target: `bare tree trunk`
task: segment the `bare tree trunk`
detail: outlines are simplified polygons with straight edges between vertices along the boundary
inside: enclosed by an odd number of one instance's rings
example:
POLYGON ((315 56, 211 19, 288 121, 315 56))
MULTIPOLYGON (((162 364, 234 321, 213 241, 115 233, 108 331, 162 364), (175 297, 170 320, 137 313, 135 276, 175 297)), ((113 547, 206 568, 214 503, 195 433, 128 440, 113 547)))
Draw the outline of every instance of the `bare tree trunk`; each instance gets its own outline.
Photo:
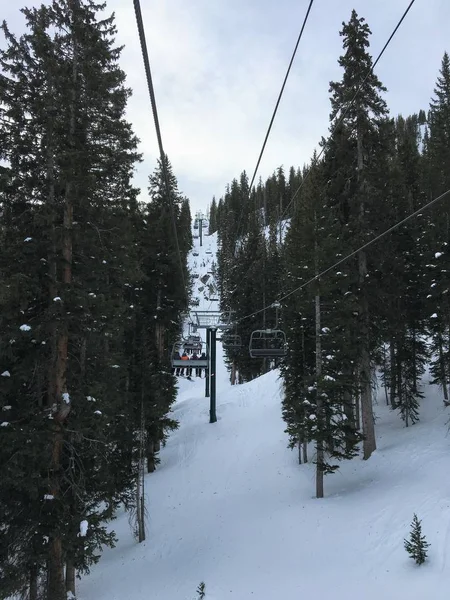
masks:
POLYGON ((62 559, 62 540, 60 536, 55 536, 50 539, 49 546, 48 575, 48 600, 65 600, 66 596, 64 576, 64 566, 61 567, 62 559))
POLYGON ((401 405, 404 399, 403 394, 403 386, 402 377, 403 373, 402 362, 401 357, 399 353, 397 353, 396 362, 396 376, 397 398, 398 401, 396 406, 401 405))
POLYGON ((391 339, 389 347, 390 357, 390 403, 392 408, 396 408, 396 399, 395 401, 396 393, 396 359, 395 346, 395 342, 391 339))
POLYGON ((145 530, 145 514, 144 491, 143 487, 144 485, 144 479, 142 471, 142 460, 140 460, 139 465, 137 478, 136 485, 136 512, 137 530, 139 544, 140 543, 146 540, 145 530))
POLYGON ((386 357, 386 348, 384 342, 383 345, 383 361, 384 381, 384 385, 383 385, 385 393, 386 405, 389 406, 388 385, 387 380, 388 382, 388 369, 386 357))
POLYGON ((439 332, 438 337, 439 364, 440 381, 443 389, 444 399, 444 403, 448 404, 449 400, 447 382, 445 363, 443 348, 443 343, 442 336, 439 332))
MULTIPOLYGON (((351 391, 348 386, 346 387, 343 394, 343 410, 346 417, 349 425, 351 429, 346 440, 346 448, 349 452, 353 447, 355 442, 356 432, 358 428, 356 423, 354 402, 351 391)), ((350 365, 346 364, 343 367, 343 373, 347 381, 349 381, 351 377, 352 371, 350 365)))
POLYGON ((29 600, 38 600, 38 569, 36 564, 34 564, 30 567, 29 578, 29 600))
MULTIPOLYGON (((308 463, 307 444, 308 442, 306 433, 303 424, 301 425, 299 436, 299 443, 298 447, 299 453, 299 464, 302 464, 302 458, 304 463, 308 463)), ((302 359, 302 366, 303 364, 302 373, 302 377, 304 382, 304 375, 306 360, 305 341, 304 328, 302 325, 301 330, 301 337, 302 359)), ((305 389, 306 391, 306 384, 305 389)))
POLYGON ((155 460, 154 447, 154 443, 150 438, 147 443, 147 471, 148 473, 152 473, 155 471, 156 467, 155 460))
MULTIPOLYGON (((64 423, 68 417, 71 408, 70 397, 67 391, 67 369, 69 336, 66 322, 63 318, 54 331, 56 336, 56 352, 55 361, 49 384, 49 389, 52 393, 50 400, 53 413, 53 440, 50 482, 51 493, 55 499, 61 497, 61 478, 63 439, 64 435, 63 428, 64 423)), ((66 594, 64 576, 64 568, 63 545, 61 532, 55 527, 55 531, 50 537, 49 545, 48 578, 48 600, 66 600, 66 594)), ((62 289, 67 291, 72 281, 72 238, 73 216, 73 182, 70 176, 66 180, 63 210, 62 247, 62 289)), ((78 72, 78 47, 73 39, 72 76, 72 99, 70 107, 70 116, 68 138, 69 162, 73 161, 75 127, 76 123, 75 112, 78 72)), ((71 0, 72 20, 75 20, 75 12, 77 5, 77 0, 71 0)), ((50 191, 54 196, 54 186, 50 191)))
MULTIPOLYGON (((145 475, 144 477, 145 469, 146 433, 144 407, 144 390, 142 385, 141 390, 141 407, 139 441, 139 454, 137 475, 136 482, 136 514, 138 538, 139 544, 146 539, 145 526, 145 475)), ((147 454, 147 465, 150 457, 147 454)))
MULTIPOLYGON (((362 320, 361 331, 362 340, 360 362, 361 403, 361 409, 364 439, 363 442, 363 456, 366 461, 376 448, 373 408, 372 403, 371 371, 370 364, 369 346, 368 307, 368 303, 363 290, 361 290, 360 307, 362 320)), ((360 279, 361 286, 363 286, 363 282, 367 273, 365 252, 361 251, 359 255, 360 279)))
POLYGON ((234 359, 231 366, 231 385, 235 385, 236 383, 236 367, 234 359))
POLYGON ((76 585, 75 580, 76 572, 74 564, 72 558, 67 558, 66 561, 65 583, 66 587, 66 593, 71 592, 75 597, 76 589, 76 585))
MULTIPOLYGON (((354 404, 355 424, 356 430, 359 431, 361 430, 361 418, 360 397, 360 391, 358 391, 354 398, 354 404)), ((359 388, 359 373, 358 375, 358 390, 359 388)))
POLYGON ((413 358, 412 356, 413 364, 413 393, 417 395, 418 389, 418 380, 417 357, 417 352, 416 333, 416 329, 413 325, 412 332, 412 348, 413 358))
POLYGON ((405 427, 409 427, 410 419, 410 395, 407 382, 404 380, 403 386, 404 390, 403 397, 403 403, 405 408, 404 413, 404 415, 405 427))
MULTIPOLYGON (((315 295, 315 332, 316 350, 316 377, 318 381, 322 372, 321 343, 321 323, 320 300, 320 295, 315 295)), ((318 439, 316 443, 317 458, 316 465, 316 498, 323 498, 324 494, 324 447, 322 439, 318 439)), ((319 431, 324 428, 323 401, 318 383, 316 392, 317 396, 317 427, 319 431)))
POLYGON ((298 460, 299 464, 306 463, 308 462, 307 447, 307 441, 304 429, 302 426, 299 430, 298 453, 298 460))
MULTIPOLYGON (((367 256, 365 250, 361 250, 358 254, 359 292, 360 334, 361 342, 360 357, 361 410, 364 436, 363 445, 363 456, 366 461, 376 448, 374 420, 372 401, 371 374, 370 355, 369 350, 370 346, 369 335, 369 309, 366 288, 367 264, 367 256)), ((365 230, 365 204, 364 200, 365 190, 362 134, 358 127, 357 138, 357 156, 359 187, 359 207, 360 233, 362 237, 365 230)))
MULTIPOLYGON (((317 289, 315 297, 315 366, 317 386, 316 392, 317 426, 319 433, 319 439, 316 440, 316 450, 317 454, 316 461, 316 498, 323 498, 324 494, 324 444, 321 438, 321 432, 325 425, 324 411, 319 382, 322 374, 322 358, 321 335, 321 316, 319 286, 319 282, 317 282, 317 289)), ((315 268, 315 276, 319 274, 318 242, 316 236, 315 245, 315 252, 314 256, 315 268)), ((316 214, 314 214, 315 229, 317 229, 316 220, 316 214)))
POLYGON ((303 463, 307 463, 308 461, 307 445, 307 441, 305 438, 302 444, 303 462, 303 463))

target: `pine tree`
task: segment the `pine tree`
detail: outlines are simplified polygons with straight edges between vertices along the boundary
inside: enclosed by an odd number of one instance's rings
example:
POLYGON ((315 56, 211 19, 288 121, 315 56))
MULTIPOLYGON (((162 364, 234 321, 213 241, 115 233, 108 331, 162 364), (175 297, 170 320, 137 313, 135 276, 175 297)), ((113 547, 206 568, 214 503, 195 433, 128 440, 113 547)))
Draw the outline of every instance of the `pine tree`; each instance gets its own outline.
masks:
POLYGON ((2 279, 1 316, 0 365, 11 374, 1 380, 3 405, 8 407, 8 445, 0 444, 0 462, 8 467, 2 474, 0 506, 2 532, 0 577, 2 593, 28 592, 36 599, 41 582, 49 600, 59 600, 74 592, 75 570, 86 571, 98 558, 98 547, 114 544, 114 535, 105 529, 119 503, 129 504, 133 474, 128 423, 124 423, 123 330, 131 310, 125 303, 124 284, 137 277, 137 264, 130 218, 136 209, 136 190, 129 184, 137 157, 136 140, 124 116, 129 90, 124 87, 124 74, 116 65, 121 51, 114 46, 114 19, 97 19, 102 6, 91 2, 54 0, 49 6, 24 11, 29 28, 20 41, 3 25, 8 47, 0 55, 2 66, 2 105, 6 116, 0 127, 2 150, 11 169, 8 187, 2 189, 1 201, 5 217, 1 233, 0 271, 2 279), (87 537, 80 537, 80 522, 88 521, 87 537))
MULTIPOLYGON (((450 368, 450 307, 448 279, 448 272, 450 268, 450 241, 449 234, 450 212, 447 202, 433 206, 428 216, 426 241, 428 250, 427 255, 429 268, 426 294, 427 298, 428 322, 432 335, 432 355, 431 370, 435 382, 439 383, 443 391, 444 402, 449 402, 450 368)), ((428 129, 424 144, 424 183, 426 195, 430 199, 441 194, 450 188, 450 177, 448 166, 450 159, 450 59, 448 53, 444 53, 440 71, 434 92, 435 97, 431 101, 428 116, 428 129)))
MULTIPOLYGON (((342 322, 344 311, 353 308, 355 303, 347 288, 345 273, 340 271, 313 283, 299 294, 291 296, 284 304, 283 315, 289 325, 286 329, 289 351, 281 370, 285 386, 285 397, 283 401, 283 416, 288 425, 291 447, 297 443, 305 459, 306 442, 314 440, 316 448, 316 497, 324 497, 323 475, 336 472, 340 460, 352 458, 357 453, 357 445, 361 438, 356 429, 353 400, 357 393, 352 368, 356 358, 355 345, 346 337, 342 322)), ((333 257, 337 250, 332 215, 324 201, 325 177, 324 165, 318 165, 315 156, 305 176, 304 183, 286 239, 284 258, 287 279, 293 287, 308 282, 322 270, 328 257, 333 257)))
MULTIPOLYGON (((229 291, 227 295, 227 307, 234 311, 233 318, 237 320, 254 312, 255 308, 263 306, 265 296, 264 287, 265 277, 263 265, 267 259, 266 255, 267 251, 266 242, 258 216, 254 214, 251 219, 250 231, 240 239, 234 260, 229 272, 226 284, 229 291)), ((241 348, 229 353, 239 373, 239 382, 242 383, 251 380, 264 372, 264 360, 250 358, 248 350, 252 330, 264 328, 264 315, 256 315, 240 323, 238 332, 242 340, 241 348)), ((267 319, 274 319, 274 315, 268 315, 267 319)), ((269 327, 269 320, 266 325, 269 327)))
MULTIPOLYGON (((344 72, 341 82, 330 82, 331 102, 332 110, 331 115, 332 131, 339 122, 333 141, 333 149, 328 147, 326 155, 335 162, 338 170, 334 178, 341 184, 340 196, 342 203, 340 207, 342 228, 340 239, 354 247, 365 243, 373 233, 375 218, 377 214, 376 202, 382 198, 382 191, 377 186, 377 153, 380 137, 380 129, 387 113, 386 103, 380 95, 385 89, 372 70, 372 58, 368 52, 370 29, 363 19, 353 10, 349 22, 344 24, 340 33, 343 38, 344 53, 338 61, 344 72)), ((372 401, 371 376, 371 336, 369 299, 371 295, 368 283, 370 263, 367 253, 362 249, 353 263, 353 273, 357 277, 358 287, 356 294, 358 301, 358 334, 357 339, 359 354, 358 376, 361 388, 361 409, 364 438, 364 458, 368 459, 376 447, 372 401)), ((335 203, 335 194, 329 199, 335 203)))
POLYGON ((196 592, 197 594, 197 600, 204 600, 205 597, 206 599, 206 587, 204 582, 201 582, 197 588, 196 592))
POLYGON ((217 217, 217 211, 218 209, 216 199, 217 198, 213 197, 210 208, 209 213, 209 235, 211 235, 216 232, 218 228, 217 217))
POLYGON ((423 564, 427 558, 427 549, 430 545, 426 540, 425 536, 422 533, 421 522, 415 513, 411 525, 411 530, 409 540, 404 539, 404 547, 412 559, 419 565, 423 564))
MULTIPOLYGON (((417 218, 392 233, 386 241, 381 252, 379 269, 375 273, 383 300, 376 312, 380 341, 389 343, 389 359, 384 363, 383 374, 386 383, 390 388, 390 405, 398 409, 407 426, 418 419, 419 401, 422 395, 420 391, 420 379, 424 371, 424 365, 427 358, 427 349, 423 340, 426 333, 426 308, 423 290, 427 271, 432 265, 426 260, 428 223, 426 218, 417 218)), ((388 203, 386 207, 387 222, 385 229, 392 223, 401 220, 421 206, 426 201, 420 186, 421 174, 421 158, 419 150, 420 136, 418 115, 413 115, 405 119, 400 116, 392 124, 389 158, 385 171, 387 175, 388 203)))

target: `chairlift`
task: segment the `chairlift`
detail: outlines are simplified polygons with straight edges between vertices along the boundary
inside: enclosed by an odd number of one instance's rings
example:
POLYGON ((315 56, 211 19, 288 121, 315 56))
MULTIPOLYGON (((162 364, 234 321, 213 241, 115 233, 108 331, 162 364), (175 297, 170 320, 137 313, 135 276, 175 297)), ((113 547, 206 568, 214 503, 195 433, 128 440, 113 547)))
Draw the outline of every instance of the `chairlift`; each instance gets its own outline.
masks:
POLYGON ((176 342, 173 346, 170 358, 171 358, 171 364, 172 368, 183 368, 190 367, 195 368, 204 367, 204 368, 208 367, 208 352, 205 353, 206 358, 202 358, 194 359, 190 358, 187 360, 182 360, 180 356, 180 358, 175 358, 175 355, 180 353, 180 350, 183 345, 183 342, 176 342))
POLYGON ((258 358, 262 357, 273 358, 284 357, 287 353, 287 349, 286 336, 283 330, 276 329, 267 329, 263 330, 256 330, 251 333, 249 348, 250 358, 258 358))
POLYGON ((242 340, 240 335, 234 334, 224 333, 221 338, 223 349, 236 350, 242 348, 242 340))
POLYGON ((252 331, 249 344, 249 353, 251 358, 278 358, 286 356, 287 352, 287 345, 285 332, 278 328, 278 310, 281 304, 275 303, 271 306, 276 309, 276 319, 274 329, 263 329, 252 331))

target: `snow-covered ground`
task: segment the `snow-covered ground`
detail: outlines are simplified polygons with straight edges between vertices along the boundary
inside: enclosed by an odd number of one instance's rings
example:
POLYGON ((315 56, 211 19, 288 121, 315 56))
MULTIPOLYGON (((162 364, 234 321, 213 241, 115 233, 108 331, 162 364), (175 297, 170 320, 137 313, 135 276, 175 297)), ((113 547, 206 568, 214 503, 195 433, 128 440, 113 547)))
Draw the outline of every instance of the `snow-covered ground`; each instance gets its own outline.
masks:
MULTIPOLYGON (((311 598, 318 600, 447 600, 450 596, 450 444, 446 423, 449 413, 445 411, 438 390, 424 381, 426 396, 422 403, 420 423, 405 430, 399 417, 385 406, 384 394, 380 392, 376 409, 378 450, 368 462, 357 459, 342 464, 341 470, 325 479, 326 499, 314 500, 314 465, 297 465, 297 452, 288 450, 280 408, 281 384, 277 370, 244 385, 231 387, 222 357, 222 347, 218 342, 217 423, 209 425, 209 400, 204 397, 204 379, 180 380, 174 415, 181 424, 161 453, 161 463, 156 472, 146 477, 148 521, 146 542, 138 545, 131 535, 127 514, 121 514, 113 526, 119 537, 117 548, 105 551, 99 563, 79 585, 79 600, 194 600, 199 582, 206 582, 206 600, 289 600, 311 598), (427 564, 417 568, 402 547, 414 512, 422 521, 423 531, 431 545, 427 564)), ((217 249, 215 236, 210 237, 189 264, 202 275, 210 269, 205 248, 217 249)), ((199 308, 209 309, 209 301, 203 299, 199 308)))

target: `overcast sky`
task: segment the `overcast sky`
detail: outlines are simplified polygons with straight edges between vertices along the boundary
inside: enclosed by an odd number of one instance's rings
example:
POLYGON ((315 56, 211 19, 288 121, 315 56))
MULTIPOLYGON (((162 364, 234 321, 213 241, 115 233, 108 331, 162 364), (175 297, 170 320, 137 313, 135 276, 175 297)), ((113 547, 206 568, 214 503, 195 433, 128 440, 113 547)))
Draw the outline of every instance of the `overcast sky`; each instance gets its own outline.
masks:
MULTIPOLYGON (((190 198, 192 212, 206 208, 214 194, 218 198, 224 193, 225 185, 244 170, 251 176, 308 5, 310 0, 141 0, 144 21, 164 146, 178 179, 180 190, 190 198)), ((278 166, 300 166, 308 162, 322 135, 327 135, 329 111, 329 81, 342 78, 337 60, 342 51, 342 38, 338 35, 343 21, 348 21, 353 8, 366 19, 372 31, 370 52, 375 57, 385 43, 410 0, 315 0, 278 112, 259 171, 264 180, 278 166)), ((428 107, 444 51, 449 51, 450 0, 417 0, 377 67, 376 72, 388 90, 386 98, 392 114, 409 114, 428 107)), ((133 93, 128 110, 128 117, 140 139, 144 160, 136 174, 136 184, 146 190, 148 175, 155 167, 158 150, 142 61, 132 0, 107 0, 108 11, 117 13, 118 43, 125 45, 121 61, 133 93)), ((39 5, 31 0, 3 0, 1 17, 6 18, 11 30, 18 34, 24 30, 24 20, 18 9, 22 5, 39 5)))

